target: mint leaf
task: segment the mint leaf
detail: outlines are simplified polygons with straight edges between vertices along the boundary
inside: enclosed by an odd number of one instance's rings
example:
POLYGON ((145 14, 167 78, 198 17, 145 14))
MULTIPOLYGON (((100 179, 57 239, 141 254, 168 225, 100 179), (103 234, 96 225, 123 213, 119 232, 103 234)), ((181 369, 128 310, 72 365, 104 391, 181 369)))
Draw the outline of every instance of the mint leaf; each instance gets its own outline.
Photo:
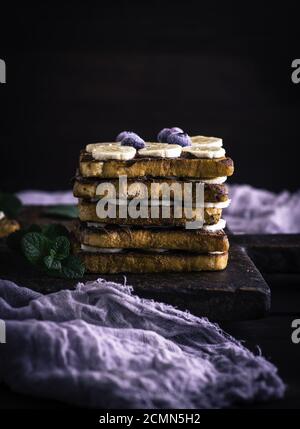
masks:
POLYGON ((21 243, 22 239, 26 233, 31 232, 41 232, 41 228, 37 225, 32 225, 26 229, 22 229, 15 232, 11 234, 7 237, 6 242, 9 248, 14 251, 21 252, 21 243))
POLYGON ((51 240, 55 240, 57 237, 62 236, 69 237, 69 233, 68 229, 64 226, 60 224, 49 224, 44 226, 43 226, 42 230, 43 234, 51 240))
POLYGON ((0 192, 0 211, 3 211, 7 217, 14 218, 18 216, 22 207, 22 204, 18 197, 12 194, 8 193, 4 193, 0 192))
POLYGON ((70 252, 70 244, 69 240, 65 237, 63 236, 59 236, 61 237, 57 237, 54 243, 51 247, 50 251, 50 255, 59 260, 62 260, 68 257, 70 252))
POLYGON ((56 277, 72 279, 77 279, 82 277, 86 269, 80 259, 70 254, 71 248, 71 244, 69 238, 69 231, 64 226, 57 224, 53 224, 41 227, 37 225, 31 225, 29 228, 18 231, 10 236, 7 241, 10 248, 21 251, 27 260, 34 265, 45 274, 51 277, 56 277))
POLYGON ((43 234, 36 232, 30 232, 26 233, 22 239, 21 244, 22 250, 26 258, 29 262, 33 264, 37 264, 48 252, 49 245, 49 241, 43 234))
POLYGON ((74 219, 78 217, 78 211, 77 206, 73 205, 56 205, 54 206, 50 206, 46 208, 43 212, 44 215, 63 218, 74 219))
POLYGON ((43 260, 45 265, 48 270, 61 271, 61 262, 53 257, 54 256, 45 256, 43 260))
POLYGON ((81 278, 85 272, 85 268, 83 264, 80 259, 74 256, 70 255, 63 261, 62 266, 62 273, 63 277, 71 279, 81 278))

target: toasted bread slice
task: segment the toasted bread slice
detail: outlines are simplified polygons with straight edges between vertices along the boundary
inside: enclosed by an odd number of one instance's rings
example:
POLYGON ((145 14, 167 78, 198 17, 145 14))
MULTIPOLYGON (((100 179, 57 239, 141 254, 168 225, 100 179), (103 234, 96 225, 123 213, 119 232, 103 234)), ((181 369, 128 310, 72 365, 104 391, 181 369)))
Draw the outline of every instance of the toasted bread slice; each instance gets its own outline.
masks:
MULTIPOLYGON (((161 226, 165 225, 176 226, 185 226, 187 221, 191 221, 196 219, 196 214, 198 209, 191 209, 193 214, 192 218, 187 218, 183 210, 180 218, 175 217, 174 208, 173 206, 167 208, 170 209, 168 217, 163 217, 161 206, 158 218, 151 217, 151 208, 148 206, 148 217, 146 218, 139 217, 135 218, 128 216, 125 218, 118 217, 118 209, 116 209, 116 217, 112 218, 109 217, 99 218, 96 212, 96 203, 85 200, 80 200, 78 205, 79 219, 84 222, 96 222, 108 224, 130 225, 161 226)), ((210 225, 215 224, 220 220, 222 213, 222 209, 218 208, 210 208, 204 207, 204 223, 210 225)))
MULTIPOLYGON (((185 181, 178 181, 175 179, 151 179, 131 179, 127 180, 127 194, 122 195, 127 197, 128 199, 136 197, 143 198, 147 198, 151 196, 151 189, 157 188, 157 192, 158 198, 161 198, 163 194, 163 183, 171 187, 173 186, 176 191, 176 187, 181 190, 183 196, 184 194, 184 185, 185 181)), ((94 179, 79 177, 77 177, 74 182, 73 193, 75 197, 86 199, 96 198, 101 196, 97 191, 97 186, 108 182, 106 179, 94 179)), ((224 202, 228 200, 228 190, 226 185, 222 184, 204 184, 204 202, 224 202)), ((119 189, 119 179, 110 179, 109 182, 116 188, 116 198, 120 198, 119 189)), ((194 202, 196 198, 196 185, 197 181, 190 181, 186 181, 192 184, 193 191, 192 196, 194 202)), ((170 198, 173 199, 175 194, 171 191, 170 198)))
POLYGON ((146 249, 159 249, 182 250, 193 252, 205 253, 217 251, 222 252, 228 251, 229 247, 229 242, 227 236, 223 231, 213 232, 208 232, 201 230, 169 229, 148 229, 142 228, 116 227, 99 229, 83 227, 79 233, 79 239, 80 243, 89 246, 100 248, 146 249))
POLYGON ((81 251, 77 254, 83 262, 88 272, 101 274, 110 273, 147 273, 170 272, 212 271, 222 270, 226 268, 228 260, 228 253, 226 252, 219 254, 200 254, 173 252, 166 252, 162 254, 138 251, 123 252, 115 254, 106 254, 81 251))
POLYGON ((146 177, 165 177, 188 178, 200 179, 203 178, 213 178, 223 176, 231 176, 234 170, 233 161, 227 157, 213 159, 201 158, 192 158, 186 155, 178 158, 149 158, 137 157, 128 161, 111 160, 105 161, 100 161, 96 160, 88 153, 84 151, 80 155, 80 174, 85 177, 117 178, 121 175, 127 175, 128 178, 146 177))
POLYGON ((4 218, 0 220, 0 238, 6 237, 12 233, 20 229, 20 226, 18 222, 14 220, 9 219, 5 217, 4 218))

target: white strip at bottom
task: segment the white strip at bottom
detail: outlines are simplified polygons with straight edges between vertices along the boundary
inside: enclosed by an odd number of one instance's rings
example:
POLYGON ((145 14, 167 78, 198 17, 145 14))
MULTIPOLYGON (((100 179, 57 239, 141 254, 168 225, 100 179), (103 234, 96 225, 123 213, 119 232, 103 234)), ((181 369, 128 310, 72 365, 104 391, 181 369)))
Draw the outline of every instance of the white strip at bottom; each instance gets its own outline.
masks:
MULTIPOLYGON (((92 246, 81 244, 81 250, 82 250, 95 253, 110 253, 114 254, 115 253, 121 253, 126 249, 122 248, 104 248, 93 246, 92 246)), ((153 252, 157 253, 161 253, 166 252, 169 250, 167 249, 138 249, 140 250, 144 250, 153 252)))
POLYGON ((224 219, 220 219, 217 223, 212 225, 208 225, 204 224, 202 228, 204 230, 210 232, 214 232, 222 230, 226 227, 226 221, 224 219))
POLYGON ((227 176, 222 176, 218 177, 210 179, 199 179, 199 182, 202 182, 208 184, 222 184, 227 181, 227 176))
MULTIPOLYGON (((151 248, 139 249, 133 249, 113 248, 103 248, 81 244, 81 250, 94 253, 114 254, 121 253, 125 250, 129 250, 134 251, 134 250, 151 252, 156 253, 164 253, 169 251, 169 249, 155 249, 151 248)), ((224 253, 226 252, 217 251, 213 251, 215 252, 209 252, 205 254, 214 255, 219 255, 224 253)), ((185 251, 181 249, 177 250, 183 251, 185 251)), ((172 249, 173 252, 176 249, 172 249)))
MULTIPOLYGON (((210 232, 214 232, 222 230, 226 227, 226 222, 224 219, 220 219, 217 223, 212 225, 208 225, 204 224, 200 230, 202 229, 202 230, 210 232)), ((102 229, 108 226, 108 224, 103 223, 91 222, 87 222, 87 227, 91 227, 95 228, 102 229)), ((170 226, 164 226, 141 226, 141 228, 146 229, 155 229, 159 228, 164 229, 170 229, 170 226)), ((117 226, 125 227, 129 228, 129 225, 126 225, 122 224, 117 226)))
POLYGON ((230 205, 231 201, 230 199, 225 200, 227 201, 219 202, 206 202, 204 203, 204 207, 209 208, 226 208, 230 205))
MULTIPOLYGON (((182 202, 178 200, 173 201, 165 200, 149 200, 141 199, 139 202, 141 206, 152 207, 172 207, 174 206, 174 202, 178 201, 181 206, 182 202)), ((231 201, 230 199, 225 200, 227 201, 217 202, 204 202, 204 208, 226 208, 230 205, 231 201)), ((108 201, 111 205, 120 206, 126 206, 131 202, 135 200, 123 200, 117 199, 115 200, 108 200, 108 201)), ((99 199, 92 198, 90 201, 94 203, 98 203, 99 199)), ((202 207, 203 205, 198 204, 200 205, 197 207, 202 207)))

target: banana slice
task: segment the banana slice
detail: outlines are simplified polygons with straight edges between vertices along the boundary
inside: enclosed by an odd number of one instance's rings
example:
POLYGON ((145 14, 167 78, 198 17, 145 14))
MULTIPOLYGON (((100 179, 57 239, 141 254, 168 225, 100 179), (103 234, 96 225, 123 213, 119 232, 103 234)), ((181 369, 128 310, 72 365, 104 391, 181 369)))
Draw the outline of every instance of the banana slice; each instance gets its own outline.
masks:
POLYGON ((139 155, 144 156, 166 158, 175 158, 180 157, 182 151, 182 147, 178 145, 174 144, 162 143, 146 143, 146 147, 138 151, 139 155))
POLYGON ((197 136, 193 136, 192 138, 191 136, 192 146, 198 146, 204 149, 217 148, 221 148, 223 144, 223 143, 222 139, 217 137, 197 136))
POLYGON ((120 147, 121 145, 121 143, 119 142, 105 143, 101 142, 103 143, 96 143, 88 144, 85 149, 87 152, 92 153, 93 149, 100 147, 104 146, 102 145, 107 145, 113 147, 120 147))
POLYGON ((91 153, 93 158, 97 160, 130 160, 134 158, 136 154, 136 149, 130 146, 123 146, 117 143, 102 143, 97 145, 97 146, 93 148, 91 153))
POLYGON ((214 148, 204 149, 202 148, 203 147, 191 145, 193 146, 185 147, 181 151, 190 153, 194 156, 198 158, 220 158, 225 156, 225 152, 224 148, 214 148))

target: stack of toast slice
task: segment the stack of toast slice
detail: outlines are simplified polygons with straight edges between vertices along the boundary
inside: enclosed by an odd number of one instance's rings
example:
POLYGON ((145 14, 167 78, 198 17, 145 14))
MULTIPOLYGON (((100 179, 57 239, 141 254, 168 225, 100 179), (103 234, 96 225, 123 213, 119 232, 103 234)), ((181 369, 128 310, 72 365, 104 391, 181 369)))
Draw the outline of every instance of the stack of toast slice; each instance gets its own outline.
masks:
MULTIPOLYGON (((102 159, 87 148, 80 153, 79 168, 75 179, 73 191, 75 197, 79 198, 78 204, 80 225, 77 232, 77 250, 86 267, 87 271, 95 273, 145 272, 176 272, 209 270, 214 271, 226 268, 228 259, 229 241, 224 231, 225 223, 222 217, 222 211, 230 202, 225 182, 227 177, 233 174, 233 161, 226 156, 214 157, 208 149, 212 138, 197 136, 192 138, 192 145, 204 148, 196 155, 188 151, 182 151, 177 157, 144 156, 137 151, 131 159, 102 159), (189 218, 183 209, 179 218, 176 211, 177 198, 175 193, 171 191, 168 200, 164 200, 162 184, 175 185, 184 193, 186 184, 191 186, 192 192, 190 197, 191 205, 189 218), (106 217, 97 210, 97 204, 105 196, 100 185, 112 185, 115 191, 116 216, 106 217), (142 217, 120 216, 119 208, 122 204, 128 206, 137 198, 147 206, 142 217), (196 218, 198 208, 196 203, 197 194, 195 190, 196 184, 201 184, 204 198, 201 225, 196 229, 187 229, 187 222, 196 218), (153 186, 157 186, 156 199, 157 209, 154 216, 149 201, 153 186), (121 189, 120 177, 126 177, 126 189, 121 189), (168 216, 164 216, 166 207, 168 216)), ((118 150, 120 143, 107 144, 118 150)))

